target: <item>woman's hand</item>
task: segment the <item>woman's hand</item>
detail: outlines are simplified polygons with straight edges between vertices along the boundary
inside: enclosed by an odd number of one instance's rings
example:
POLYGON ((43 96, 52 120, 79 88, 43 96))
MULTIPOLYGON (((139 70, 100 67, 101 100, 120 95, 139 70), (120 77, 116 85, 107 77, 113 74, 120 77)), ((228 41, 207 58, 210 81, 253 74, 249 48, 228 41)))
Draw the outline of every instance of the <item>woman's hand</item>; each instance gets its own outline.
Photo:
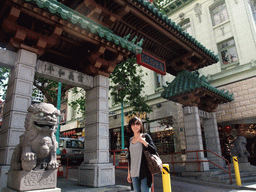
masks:
POLYGON ((129 172, 128 171, 127 181, 130 183, 132 183, 131 177, 129 172))
POLYGON ((143 144, 146 148, 148 147, 148 143, 146 142, 145 138, 142 138, 141 134, 138 141, 143 144))

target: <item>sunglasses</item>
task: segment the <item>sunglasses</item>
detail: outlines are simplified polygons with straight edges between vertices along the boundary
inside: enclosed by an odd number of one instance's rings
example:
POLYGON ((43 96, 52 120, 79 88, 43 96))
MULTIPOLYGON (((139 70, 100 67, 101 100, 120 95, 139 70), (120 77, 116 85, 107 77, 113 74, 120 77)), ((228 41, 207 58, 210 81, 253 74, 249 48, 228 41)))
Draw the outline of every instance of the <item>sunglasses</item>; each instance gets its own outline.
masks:
POLYGON ((141 123, 139 122, 135 122, 137 123, 133 123, 132 125, 141 125, 141 123))

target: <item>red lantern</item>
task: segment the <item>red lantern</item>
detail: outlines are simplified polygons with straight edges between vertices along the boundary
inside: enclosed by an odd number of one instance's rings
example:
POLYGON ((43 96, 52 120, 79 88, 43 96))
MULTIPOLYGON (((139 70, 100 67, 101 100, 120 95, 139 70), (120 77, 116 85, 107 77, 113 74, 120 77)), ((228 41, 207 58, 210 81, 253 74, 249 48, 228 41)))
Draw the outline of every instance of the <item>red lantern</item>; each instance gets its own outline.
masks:
POLYGON ((66 135, 65 131, 63 134, 64 138, 66 135))
POLYGON ((226 133, 230 134, 232 130, 230 126, 225 126, 224 130, 225 130, 226 133))
POLYGON ((73 135, 75 135, 76 131, 74 129, 73 131, 73 135))

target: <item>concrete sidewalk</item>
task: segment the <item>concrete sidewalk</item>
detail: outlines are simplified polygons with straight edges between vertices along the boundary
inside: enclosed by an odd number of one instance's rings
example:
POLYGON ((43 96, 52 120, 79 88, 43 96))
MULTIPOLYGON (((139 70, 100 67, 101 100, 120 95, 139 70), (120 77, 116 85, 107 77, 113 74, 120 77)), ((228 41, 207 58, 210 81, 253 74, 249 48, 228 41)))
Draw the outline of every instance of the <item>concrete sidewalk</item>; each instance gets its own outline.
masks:
POLYGON ((117 185, 104 187, 98 188, 87 187, 85 186, 79 185, 78 181, 76 180, 65 179, 64 177, 59 177, 57 181, 57 187, 60 188, 61 188, 61 192, 126 192, 130 191, 131 187, 122 185, 117 185))
MULTIPOLYGON (((68 180, 63 177, 59 177, 57 183, 57 188, 61 188, 61 192, 128 192, 131 190, 130 186, 120 185, 109 186, 105 187, 97 188, 88 187, 79 185, 79 184, 77 180, 68 179, 68 180)), ((236 186, 236 184, 231 185, 218 183, 201 181, 190 179, 179 177, 172 176, 170 180, 174 180, 186 182, 201 185, 215 187, 226 189, 246 190, 255 191, 256 191, 256 183, 248 183, 244 185, 243 184, 240 186, 236 186)))

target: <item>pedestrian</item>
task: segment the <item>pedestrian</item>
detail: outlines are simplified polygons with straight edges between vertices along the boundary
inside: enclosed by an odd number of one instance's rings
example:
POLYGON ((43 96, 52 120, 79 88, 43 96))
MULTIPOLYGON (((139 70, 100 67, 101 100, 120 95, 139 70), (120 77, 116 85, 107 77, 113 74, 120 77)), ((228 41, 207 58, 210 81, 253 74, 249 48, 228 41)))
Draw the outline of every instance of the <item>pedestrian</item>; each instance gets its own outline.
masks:
POLYGON ((146 158, 143 152, 143 147, 145 151, 146 150, 147 150, 152 154, 156 154, 156 147, 154 144, 152 139, 149 134, 144 134, 143 131, 143 126, 142 121, 141 119, 137 117, 133 117, 129 122, 128 127, 133 133, 134 136, 130 138, 130 141, 128 145, 128 151, 129 149, 128 158, 128 172, 127 181, 132 184, 133 188, 135 192, 149 192, 152 184, 152 175, 150 172, 148 167, 146 158))

